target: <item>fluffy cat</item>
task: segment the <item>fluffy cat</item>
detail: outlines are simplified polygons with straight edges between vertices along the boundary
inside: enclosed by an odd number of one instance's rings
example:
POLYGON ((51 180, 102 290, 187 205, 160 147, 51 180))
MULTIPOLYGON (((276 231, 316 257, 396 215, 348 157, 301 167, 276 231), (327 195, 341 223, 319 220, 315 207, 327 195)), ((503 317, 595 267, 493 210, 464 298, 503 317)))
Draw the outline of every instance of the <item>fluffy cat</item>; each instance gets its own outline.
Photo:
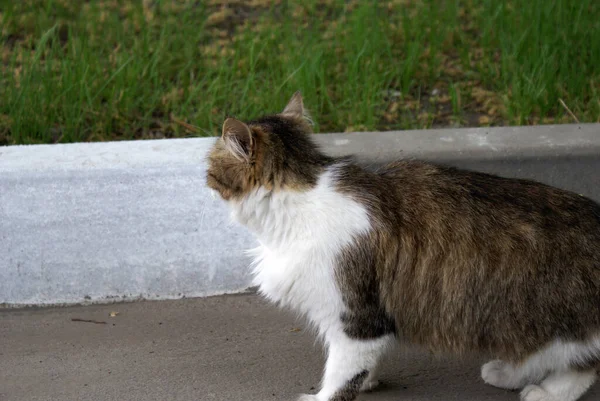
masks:
POLYGON ((528 180, 510 179, 415 161, 398 161, 371 172, 350 159, 325 156, 311 140, 311 125, 300 94, 296 93, 282 112, 245 123, 229 117, 224 123, 222 133, 208 157, 207 183, 230 205, 234 217, 256 234, 261 246, 254 251, 254 276, 261 293, 274 302, 302 313, 314 325, 327 347, 328 355, 321 390, 315 395, 302 395, 301 400, 326 401, 352 401, 363 390, 377 386, 376 371, 381 357, 394 342, 424 346, 434 352, 479 353, 493 359, 482 366, 481 375, 487 384, 506 389, 519 389, 522 401, 576 401, 595 383, 600 362, 600 206, 586 197, 528 180))

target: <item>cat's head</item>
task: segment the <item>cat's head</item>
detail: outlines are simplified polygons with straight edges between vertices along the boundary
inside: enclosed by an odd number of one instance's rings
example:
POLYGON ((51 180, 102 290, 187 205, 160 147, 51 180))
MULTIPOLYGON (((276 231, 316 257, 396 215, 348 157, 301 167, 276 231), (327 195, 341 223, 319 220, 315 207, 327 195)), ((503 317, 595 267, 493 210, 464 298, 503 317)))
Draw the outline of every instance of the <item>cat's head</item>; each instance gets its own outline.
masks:
POLYGON ((288 190, 302 190, 310 188, 315 185, 320 170, 331 160, 321 153, 311 139, 312 127, 310 118, 304 107, 300 93, 296 92, 282 112, 278 114, 265 116, 249 122, 243 122, 233 118, 226 118, 222 128, 222 135, 216 142, 208 156, 207 186, 218 192, 224 200, 239 200, 251 192, 261 187, 269 191, 288 190))

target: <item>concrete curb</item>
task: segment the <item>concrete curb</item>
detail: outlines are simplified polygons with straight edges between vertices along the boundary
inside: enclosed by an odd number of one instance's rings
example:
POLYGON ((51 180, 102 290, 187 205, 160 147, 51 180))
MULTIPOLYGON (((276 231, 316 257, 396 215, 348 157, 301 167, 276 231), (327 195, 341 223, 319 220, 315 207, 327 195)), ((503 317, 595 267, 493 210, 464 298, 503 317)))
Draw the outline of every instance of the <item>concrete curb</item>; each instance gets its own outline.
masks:
MULTIPOLYGON (((7 306, 47 305, 109 302, 137 299, 167 299, 204 296, 245 291, 251 283, 244 250, 254 245, 254 239, 242 228, 229 222, 227 209, 221 201, 212 199, 204 185, 205 165, 203 161, 215 138, 0 147, 0 302, 7 306)), ((530 178, 600 199, 600 124, 432 130, 318 135, 317 140, 327 152, 336 155, 355 153, 363 163, 377 164, 400 158, 417 158, 514 177, 530 178)))

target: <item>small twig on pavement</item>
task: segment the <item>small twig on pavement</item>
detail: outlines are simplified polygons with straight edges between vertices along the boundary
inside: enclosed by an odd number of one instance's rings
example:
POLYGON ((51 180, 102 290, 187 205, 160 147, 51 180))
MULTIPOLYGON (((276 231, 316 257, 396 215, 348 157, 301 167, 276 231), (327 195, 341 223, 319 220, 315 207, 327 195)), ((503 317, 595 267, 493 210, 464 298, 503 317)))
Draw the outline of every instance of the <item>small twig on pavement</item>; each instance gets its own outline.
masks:
POLYGON ((88 320, 89 319, 72 318, 71 321, 76 322, 84 322, 98 324, 106 324, 108 323, 104 321, 88 320))

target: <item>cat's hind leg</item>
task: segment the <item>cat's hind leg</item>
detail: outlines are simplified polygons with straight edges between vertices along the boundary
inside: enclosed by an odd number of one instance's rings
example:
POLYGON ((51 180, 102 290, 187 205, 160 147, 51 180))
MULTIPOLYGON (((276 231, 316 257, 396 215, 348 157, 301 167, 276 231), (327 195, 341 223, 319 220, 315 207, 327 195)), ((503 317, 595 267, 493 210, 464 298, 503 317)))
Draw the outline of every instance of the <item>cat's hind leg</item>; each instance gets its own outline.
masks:
POLYGON ((596 368, 600 365, 600 335, 596 334, 585 341, 576 342, 572 341, 555 340, 539 351, 531 355, 518 364, 512 364, 501 361, 492 361, 482 365, 482 378, 488 384, 507 389, 516 389, 523 388, 521 395, 521 401, 574 401, 580 398, 597 380, 596 368))
POLYGON ((501 360, 492 360, 481 367, 481 376, 484 382, 495 387, 511 390, 520 389, 529 384, 538 383, 543 379, 546 371, 540 370, 535 370, 531 367, 527 365, 520 365, 501 360))
POLYGON ((574 370, 555 372, 551 374, 539 385, 529 385, 521 391, 521 401, 576 401, 597 381, 597 373, 595 369, 591 369, 586 371, 578 371, 574 370))
POLYGON ((571 369, 551 373, 544 379, 544 373, 547 369, 536 368, 526 363, 521 366, 498 360, 494 360, 482 365, 482 377, 485 382, 496 387, 512 390, 523 388, 520 395, 522 401, 576 401, 597 381, 597 374, 595 368, 584 371, 579 371, 571 369))

